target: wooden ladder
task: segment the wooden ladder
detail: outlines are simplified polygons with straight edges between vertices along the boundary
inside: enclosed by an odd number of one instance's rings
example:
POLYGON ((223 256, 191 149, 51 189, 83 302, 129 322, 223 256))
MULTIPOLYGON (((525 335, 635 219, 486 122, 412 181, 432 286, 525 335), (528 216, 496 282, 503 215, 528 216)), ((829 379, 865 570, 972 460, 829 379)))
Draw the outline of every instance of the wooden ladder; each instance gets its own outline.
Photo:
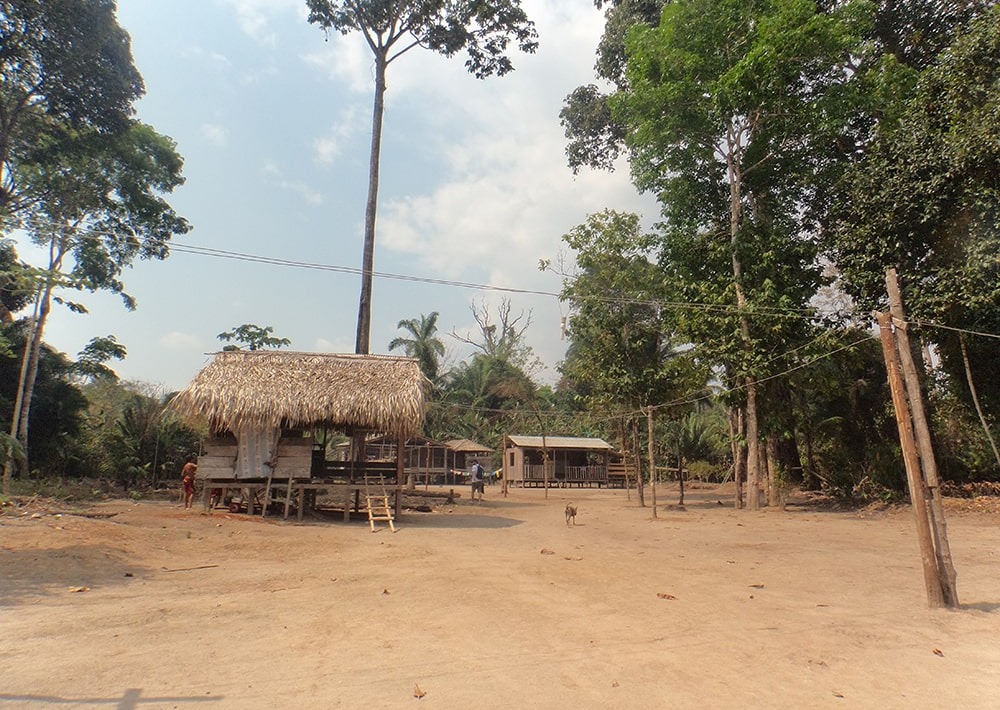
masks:
POLYGON ((387 522, 390 530, 395 533, 394 519, 389 500, 389 495, 385 486, 385 479, 380 476, 364 476, 366 508, 372 533, 376 531, 376 522, 387 522))

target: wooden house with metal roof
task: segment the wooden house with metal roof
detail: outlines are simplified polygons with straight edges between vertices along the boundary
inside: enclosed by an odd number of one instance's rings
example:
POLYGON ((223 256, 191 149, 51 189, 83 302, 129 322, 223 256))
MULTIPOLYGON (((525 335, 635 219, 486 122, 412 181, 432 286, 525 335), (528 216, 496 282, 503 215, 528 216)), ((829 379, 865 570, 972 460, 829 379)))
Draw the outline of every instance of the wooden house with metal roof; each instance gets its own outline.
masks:
POLYGON ((551 436, 508 435, 504 438, 503 461, 503 475, 507 485, 532 486, 607 486, 609 461, 614 447, 599 438, 551 436))

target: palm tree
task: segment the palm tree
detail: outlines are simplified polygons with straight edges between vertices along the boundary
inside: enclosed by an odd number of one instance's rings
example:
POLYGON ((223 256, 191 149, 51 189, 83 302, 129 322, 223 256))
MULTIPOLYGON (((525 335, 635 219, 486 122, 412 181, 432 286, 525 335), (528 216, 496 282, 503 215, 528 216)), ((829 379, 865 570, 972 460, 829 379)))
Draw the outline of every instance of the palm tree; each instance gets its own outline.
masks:
POLYGON ((436 337, 438 312, 432 312, 429 316, 421 315, 419 319, 400 320, 397 327, 406 330, 412 337, 398 337, 393 339, 388 346, 390 351, 401 347, 405 354, 418 360, 422 371, 428 379, 434 382, 438 376, 439 360, 444 354, 445 348, 441 340, 436 337))

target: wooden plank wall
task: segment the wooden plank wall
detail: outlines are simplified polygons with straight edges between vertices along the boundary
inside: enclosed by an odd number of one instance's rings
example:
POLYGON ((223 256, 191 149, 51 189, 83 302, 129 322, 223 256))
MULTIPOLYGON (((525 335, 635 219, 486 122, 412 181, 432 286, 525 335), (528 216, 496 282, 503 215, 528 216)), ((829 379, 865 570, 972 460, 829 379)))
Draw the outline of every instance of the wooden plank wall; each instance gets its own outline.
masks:
MULTIPOLYGON (((313 438, 282 438, 278 444, 276 467, 273 472, 273 478, 311 478, 313 438)), ((235 467, 238 451, 237 443, 234 438, 208 439, 205 444, 205 452, 198 460, 198 477, 206 479, 231 479, 236 476, 235 467)))
POLYGON ((279 440, 275 466, 272 477, 281 479, 296 478, 311 478, 313 438, 283 438, 279 440))
POLYGON ((212 438, 205 441, 205 453, 198 458, 198 466, 197 477, 207 479, 230 479, 234 477, 235 463, 237 455, 237 446, 234 438, 212 438))

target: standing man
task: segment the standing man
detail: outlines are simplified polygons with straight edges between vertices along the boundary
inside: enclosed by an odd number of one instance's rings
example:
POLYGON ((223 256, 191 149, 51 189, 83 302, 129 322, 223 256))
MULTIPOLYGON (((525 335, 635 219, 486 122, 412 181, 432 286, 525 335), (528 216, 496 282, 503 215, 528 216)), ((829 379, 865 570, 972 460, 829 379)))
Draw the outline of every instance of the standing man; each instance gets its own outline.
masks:
POLYGON ((472 501, 476 501, 476 494, 478 490, 479 500, 482 501, 484 493, 484 470, 477 460, 473 460, 471 467, 471 497, 472 501))

